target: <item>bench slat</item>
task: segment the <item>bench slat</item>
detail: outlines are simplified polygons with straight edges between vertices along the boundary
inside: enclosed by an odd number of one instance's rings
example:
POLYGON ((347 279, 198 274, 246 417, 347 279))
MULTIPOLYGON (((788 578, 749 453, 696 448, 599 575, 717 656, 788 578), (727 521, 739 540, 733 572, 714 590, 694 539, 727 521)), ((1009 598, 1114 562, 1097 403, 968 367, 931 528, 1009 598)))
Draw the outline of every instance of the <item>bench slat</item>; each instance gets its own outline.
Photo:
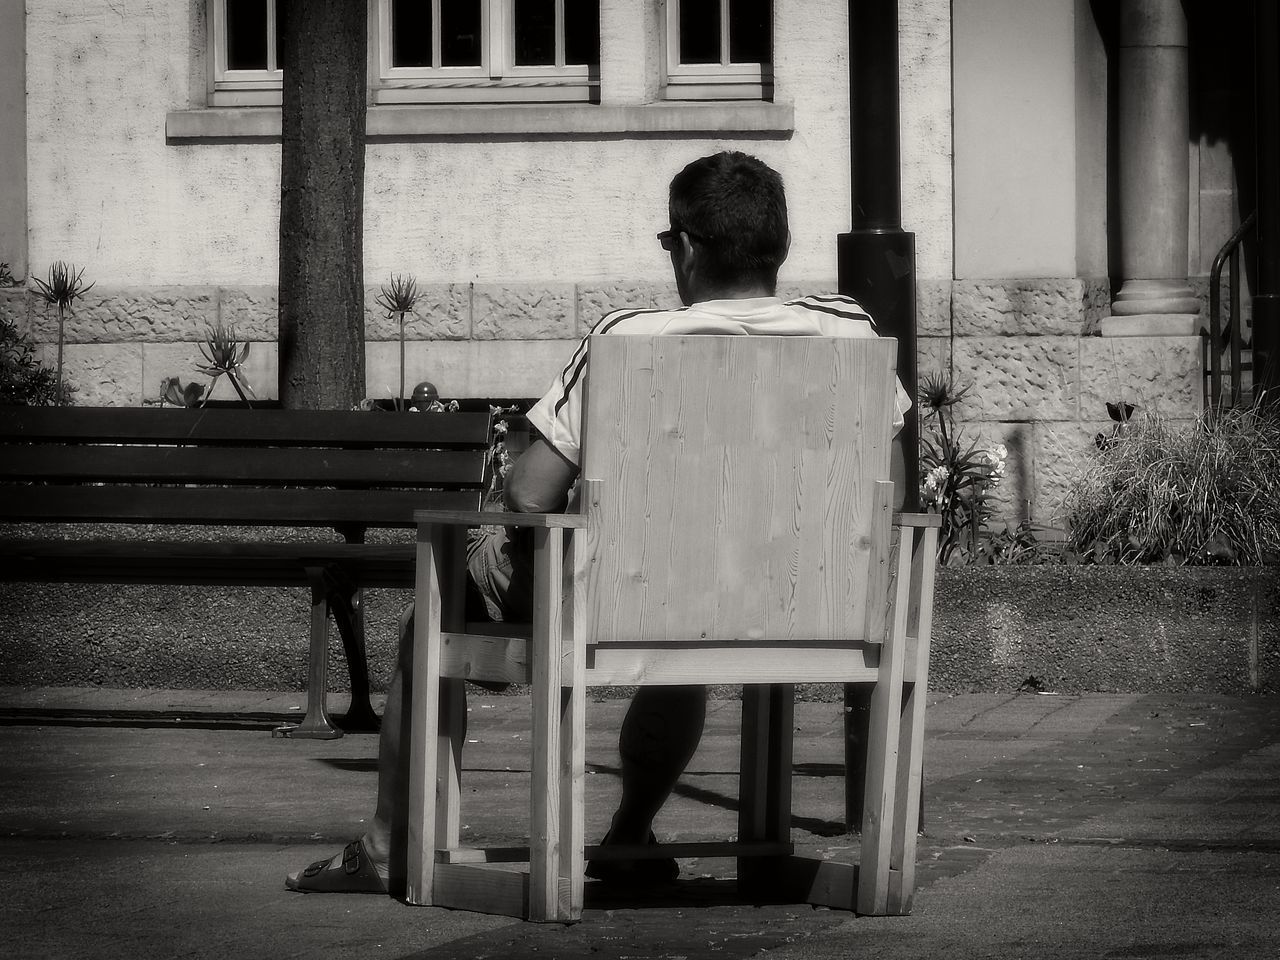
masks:
POLYGON ((109 407, 57 408, 0 407, 0 441, 13 442, 79 441, 90 442, 197 442, 203 444, 268 444, 278 446, 330 446, 360 448, 395 446, 427 447, 440 446, 487 446, 491 416, 486 413, 384 413, 357 411, 329 411, 117 408, 109 407))
POLYGON ((78 446, 78 445, 11 446, 0 461, 0 480, 18 480, 193 483, 325 486, 480 487, 484 479, 486 453, 482 450, 327 450, 296 448, 78 446))
POLYGON ((413 561, 415 546, 411 543, 382 545, 302 542, 278 543, 147 541, 91 541, 61 542, 21 540, 0 542, 0 580, 18 582, 143 582, 167 584, 308 586, 307 566, 337 566, 365 587, 411 587, 413 580, 413 561))
POLYGON ((443 509, 475 509, 479 495, 476 490, 399 491, 395 490, 350 490, 127 486, 0 486, 0 521, 132 522, 223 525, 330 526, 345 524, 385 527, 413 527, 413 512, 425 506, 443 509))

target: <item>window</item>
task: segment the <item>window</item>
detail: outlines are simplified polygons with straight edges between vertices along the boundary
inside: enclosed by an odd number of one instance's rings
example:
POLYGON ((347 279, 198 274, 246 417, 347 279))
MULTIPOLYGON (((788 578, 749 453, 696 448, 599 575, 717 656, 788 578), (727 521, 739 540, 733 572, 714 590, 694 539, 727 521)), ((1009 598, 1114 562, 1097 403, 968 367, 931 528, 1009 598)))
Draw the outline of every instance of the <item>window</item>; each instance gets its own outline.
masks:
POLYGON ((374 102, 424 102, 594 100, 598 95, 599 65, 599 0, 379 0, 377 7, 377 53, 373 88, 374 102))
POLYGON ((282 55, 281 33, 276 0, 212 0, 209 18, 212 84, 211 105, 280 104, 282 55))
POLYGON ((666 96, 671 99, 772 99, 772 0, 667 0, 665 40, 666 58, 666 96))
MULTIPOLYGON (((553 101, 598 99, 599 81, 599 0, 374 0, 370 4, 370 72, 373 103, 553 101)), ((282 4, 274 0, 210 0, 211 105, 279 104, 282 72, 282 4)))

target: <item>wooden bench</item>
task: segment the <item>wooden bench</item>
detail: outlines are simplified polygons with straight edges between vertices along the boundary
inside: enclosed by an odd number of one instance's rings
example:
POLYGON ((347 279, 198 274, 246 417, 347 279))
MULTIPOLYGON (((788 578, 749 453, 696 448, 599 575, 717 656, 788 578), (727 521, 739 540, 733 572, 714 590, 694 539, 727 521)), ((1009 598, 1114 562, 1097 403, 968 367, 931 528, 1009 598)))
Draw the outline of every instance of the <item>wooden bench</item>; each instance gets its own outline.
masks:
POLYGON ((307 710, 302 723, 281 732, 297 737, 330 738, 343 736, 326 711, 328 619, 331 613, 341 634, 351 680, 352 706, 340 725, 347 730, 377 730, 378 719, 369 701, 362 607, 363 588, 413 586, 414 544, 365 542, 369 528, 412 528, 417 508, 478 510, 485 490, 491 426, 489 413, 414 413, 214 409, 70 408, 0 408, 0 523, 11 524, 0 536, 0 581, 308 587, 312 595, 307 710))

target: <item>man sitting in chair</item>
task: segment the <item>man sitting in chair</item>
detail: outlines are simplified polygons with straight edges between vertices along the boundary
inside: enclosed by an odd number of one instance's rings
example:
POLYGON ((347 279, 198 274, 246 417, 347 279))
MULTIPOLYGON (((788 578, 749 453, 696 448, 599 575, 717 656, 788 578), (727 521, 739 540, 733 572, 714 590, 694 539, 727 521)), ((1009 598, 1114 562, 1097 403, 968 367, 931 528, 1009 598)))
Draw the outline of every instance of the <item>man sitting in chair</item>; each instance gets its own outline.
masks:
MULTIPOLYGON (((787 256, 790 240, 783 183, 778 173, 759 160, 739 152, 723 152, 691 162, 670 182, 669 228, 656 236, 670 257, 683 308, 623 310, 607 314, 591 331, 596 334, 876 336, 869 317, 854 300, 841 296, 809 297, 784 303, 774 295, 778 271, 787 256)), ((704 726, 706 690, 703 686, 641 686, 633 699, 620 732, 622 798, 603 843, 642 844, 655 842, 651 824, 696 750, 704 726)), ((409 699, 405 687, 412 636, 411 610, 400 624, 400 662, 388 692, 380 739, 377 809, 371 828, 339 854, 287 877, 287 887, 304 892, 399 892, 404 876, 404 851, 393 849, 392 836, 403 836, 403 798, 407 797, 408 762, 400 750, 409 699)), ((508 473, 505 489, 507 509, 519 512, 563 512, 579 470, 588 340, 584 339, 548 392, 527 414, 536 436, 508 473)), ((495 619, 529 620, 532 604, 532 562, 529 544, 500 527, 470 535, 467 552, 470 577, 495 619)), ((586 875, 602 881, 644 883, 673 881, 680 873, 674 859, 589 862, 586 875)), ((898 384, 895 430, 900 427, 911 400, 898 384)))

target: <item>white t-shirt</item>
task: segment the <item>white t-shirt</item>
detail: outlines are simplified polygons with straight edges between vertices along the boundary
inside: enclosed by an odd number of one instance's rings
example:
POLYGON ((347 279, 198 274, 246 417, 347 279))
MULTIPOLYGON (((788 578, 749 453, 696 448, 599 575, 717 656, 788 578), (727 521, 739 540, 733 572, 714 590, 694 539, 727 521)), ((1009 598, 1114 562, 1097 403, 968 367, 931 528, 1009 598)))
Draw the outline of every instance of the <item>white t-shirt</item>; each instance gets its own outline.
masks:
MULTIPOLYGON (((592 334, 653 335, 736 335, 815 336, 866 338, 877 337, 871 317, 852 298, 836 295, 807 297, 785 302, 776 297, 706 301, 675 310, 649 309, 618 310, 604 316, 593 329, 592 334)), ((585 390, 588 338, 584 338, 555 382, 526 416, 533 427, 569 461, 580 466, 582 404, 585 390)), ((905 413, 911 408, 911 399, 899 380, 896 391, 894 433, 903 425, 905 413)))

